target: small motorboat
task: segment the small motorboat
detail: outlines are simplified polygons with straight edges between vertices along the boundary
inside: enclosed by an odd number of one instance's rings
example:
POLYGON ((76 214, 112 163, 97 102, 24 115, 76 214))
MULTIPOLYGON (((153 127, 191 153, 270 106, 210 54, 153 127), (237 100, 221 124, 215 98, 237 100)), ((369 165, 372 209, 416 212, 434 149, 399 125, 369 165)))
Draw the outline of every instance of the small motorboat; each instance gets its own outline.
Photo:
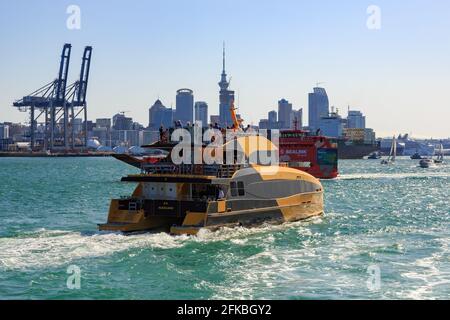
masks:
POLYGON ((371 153, 368 157, 368 159, 376 160, 381 159, 381 154, 378 152, 375 152, 371 153))
POLYGON ((419 162, 419 166, 422 168, 428 168, 436 166, 434 160, 429 158, 425 158, 427 159, 423 159, 419 162))
POLYGON ((413 160, 420 160, 425 159, 417 152, 413 154, 410 158, 413 160))

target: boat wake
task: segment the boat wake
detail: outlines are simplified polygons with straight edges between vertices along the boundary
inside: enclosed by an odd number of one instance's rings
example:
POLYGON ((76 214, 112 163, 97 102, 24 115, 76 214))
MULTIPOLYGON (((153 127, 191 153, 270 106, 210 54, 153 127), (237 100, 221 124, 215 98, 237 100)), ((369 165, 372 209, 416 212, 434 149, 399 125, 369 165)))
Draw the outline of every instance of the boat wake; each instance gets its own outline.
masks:
POLYGON ((177 236, 172 236, 166 233, 147 233, 128 235, 117 233, 96 233, 88 235, 80 232, 41 229, 34 232, 25 234, 19 237, 0 238, 0 270, 24 270, 40 268, 54 267, 68 264, 79 259, 107 256, 119 252, 136 249, 173 249, 180 248, 190 243, 198 243, 228 241, 236 245, 244 245, 250 236, 292 228, 306 227, 310 224, 319 223, 323 220, 319 217, 301 222, 287 223, 280 225, 265 225, 255 228, 246 228, 242 227, 232 228, 222 228, 216 231, 201 230, 197 236, 191 237, 185 235, 177 236))
POLYGON ((359 180, 366 179, 370 180, 379 179, 397 179, 420 178, 450 178, 450 173, 442 172, 429 172, 425 173, 421 172, 413 172, 411 173, 365 173, 343 174, 338 176, 335 180, 359 180))
POLYGON ((92 235, 85 235, 79 232, 60 231, 48 230, 43 229, 20 237, 8 238, 0 238, 0 269, 31 269, 62 265, 66 264, 78 259, 106 256, 118 252, 136 248, 174 248, 182 246, 183 241, 180 237, 176 238, 164 233, 152 234, 143 234, 130 236, 114 233, 96 233, 92 235))
POLYGON ((426 257, 418 259, 413 263, 414 267, 414 270, 407 270, 400 275, 404 278, 414 282, 410 289, 406 290, 401 290, 398 294, 402 297, 419 300, 428 299, 433 296, 433 290, 434 290, 440 287, 445 288, 443 287, 449 288, 450 284, 450 273, 445 271, 445 262, 449 252, 449 241, 447 237, 446 239, 437 239, 437 241, 441 244, 437 247, 438 251, 426 257))

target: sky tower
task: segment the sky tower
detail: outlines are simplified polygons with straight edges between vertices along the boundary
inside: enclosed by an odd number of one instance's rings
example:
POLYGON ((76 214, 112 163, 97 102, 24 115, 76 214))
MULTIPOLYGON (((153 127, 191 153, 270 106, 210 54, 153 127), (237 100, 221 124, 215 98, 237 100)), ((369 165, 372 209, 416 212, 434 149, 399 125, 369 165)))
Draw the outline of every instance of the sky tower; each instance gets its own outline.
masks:
POLYGON ((227 76, 225 68, 226 67, 225 42, 223 45, 223 68, 220 81, 218 84, 220 88, 219 95, 219 100, 220 102, 219 107, 220 125, 224 127, 231 126, 233 123, 230 112, 231 103, 234 99, 234 91, 228 90, 230 84, 227 80, 227 76))

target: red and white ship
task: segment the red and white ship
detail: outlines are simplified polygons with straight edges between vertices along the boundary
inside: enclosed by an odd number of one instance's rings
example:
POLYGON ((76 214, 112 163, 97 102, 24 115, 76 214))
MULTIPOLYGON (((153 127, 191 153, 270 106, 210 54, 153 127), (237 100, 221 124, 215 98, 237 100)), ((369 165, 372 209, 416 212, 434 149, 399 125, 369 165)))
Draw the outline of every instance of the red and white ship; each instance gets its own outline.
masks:
POLYGON ((338 157, 337 140, 319 135, 312 135, 309 131, 297 130, 293 130, 283 130, 280 132, 279 145, 279 158, 280 162, 286 162, 290 167, 304 171, 312 175, 317 178, 324 179, 335 179, 338 175, 338 157))

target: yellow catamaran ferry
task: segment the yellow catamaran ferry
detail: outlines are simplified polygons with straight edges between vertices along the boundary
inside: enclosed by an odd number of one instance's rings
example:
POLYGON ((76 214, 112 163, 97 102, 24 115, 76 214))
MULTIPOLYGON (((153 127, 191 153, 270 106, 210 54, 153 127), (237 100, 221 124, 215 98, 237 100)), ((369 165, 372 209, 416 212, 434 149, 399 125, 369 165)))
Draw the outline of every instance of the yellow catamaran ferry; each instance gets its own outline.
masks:
MULTIPOLYGON (((107 223, 99 225, 99 230, 129 232, 163 230, 176 235, 186 234, 195 235, 201 228, 214 229, 226 226, 252 226, 264 223, 279 223, 296 221, 323 214, 323 188, 319 180, 308 173, 282 165, 262 165, 258 163, 260 152, 278 152, 277 147, 266 138, 258 135, 245 135, 232 139, 220 149, 226 159, 226 150, 233 150, 234 163, 244 164, 173 164, 170 151, 176 146, 168 142, 160 141, 146 148, 164 150, 168 156, 154 163, 140 162, 142 174, 125 176, 121 180, 125 182, 137 183, 137 187, 131 196, 111 201, 107 223), (253 164, 250 159, 257 159, 253 164), (228 144, 234 144, 231 149, 228 144)), ((234 104, 230 109, 234 123, 233 129, 239 130, 242 122, 236 118, 234 104)), ((131 157, 117 154, 116 158, 129 164, 133 164, 131 157)), ((203 145, 202 154, 206 151, 203 145)))
MULTIPOLYGON (((275 166, 266 166, 255 164, 229 165, 225 164, 199 165, 174 165, 169 156, 166 160, 144 166, 144 173, 124 177, 121 181, 137 183, 137 187, 130 197, 112 200, 107 223, 99 225, 99 230, 130 232, 156 230, 163 230, 177 235, 182 234, 195 235, 201 228, 214 229, 226 226, 254 226, 265 222, 274 223, 292 222, 323 214, 323 188, 319 180, 305 172, 281 165, 275 166)), ((247 161, 251 158, 251 153, 261 150, 260 146, 270 145, 271 149, 275 148, 269 140, 259 136, 239 137, 235 142, 242 145, 257 146, 244 149, 244 155, 247 161)), ((153 148, 164 148, 162 144, 156 143, 153 148)))

